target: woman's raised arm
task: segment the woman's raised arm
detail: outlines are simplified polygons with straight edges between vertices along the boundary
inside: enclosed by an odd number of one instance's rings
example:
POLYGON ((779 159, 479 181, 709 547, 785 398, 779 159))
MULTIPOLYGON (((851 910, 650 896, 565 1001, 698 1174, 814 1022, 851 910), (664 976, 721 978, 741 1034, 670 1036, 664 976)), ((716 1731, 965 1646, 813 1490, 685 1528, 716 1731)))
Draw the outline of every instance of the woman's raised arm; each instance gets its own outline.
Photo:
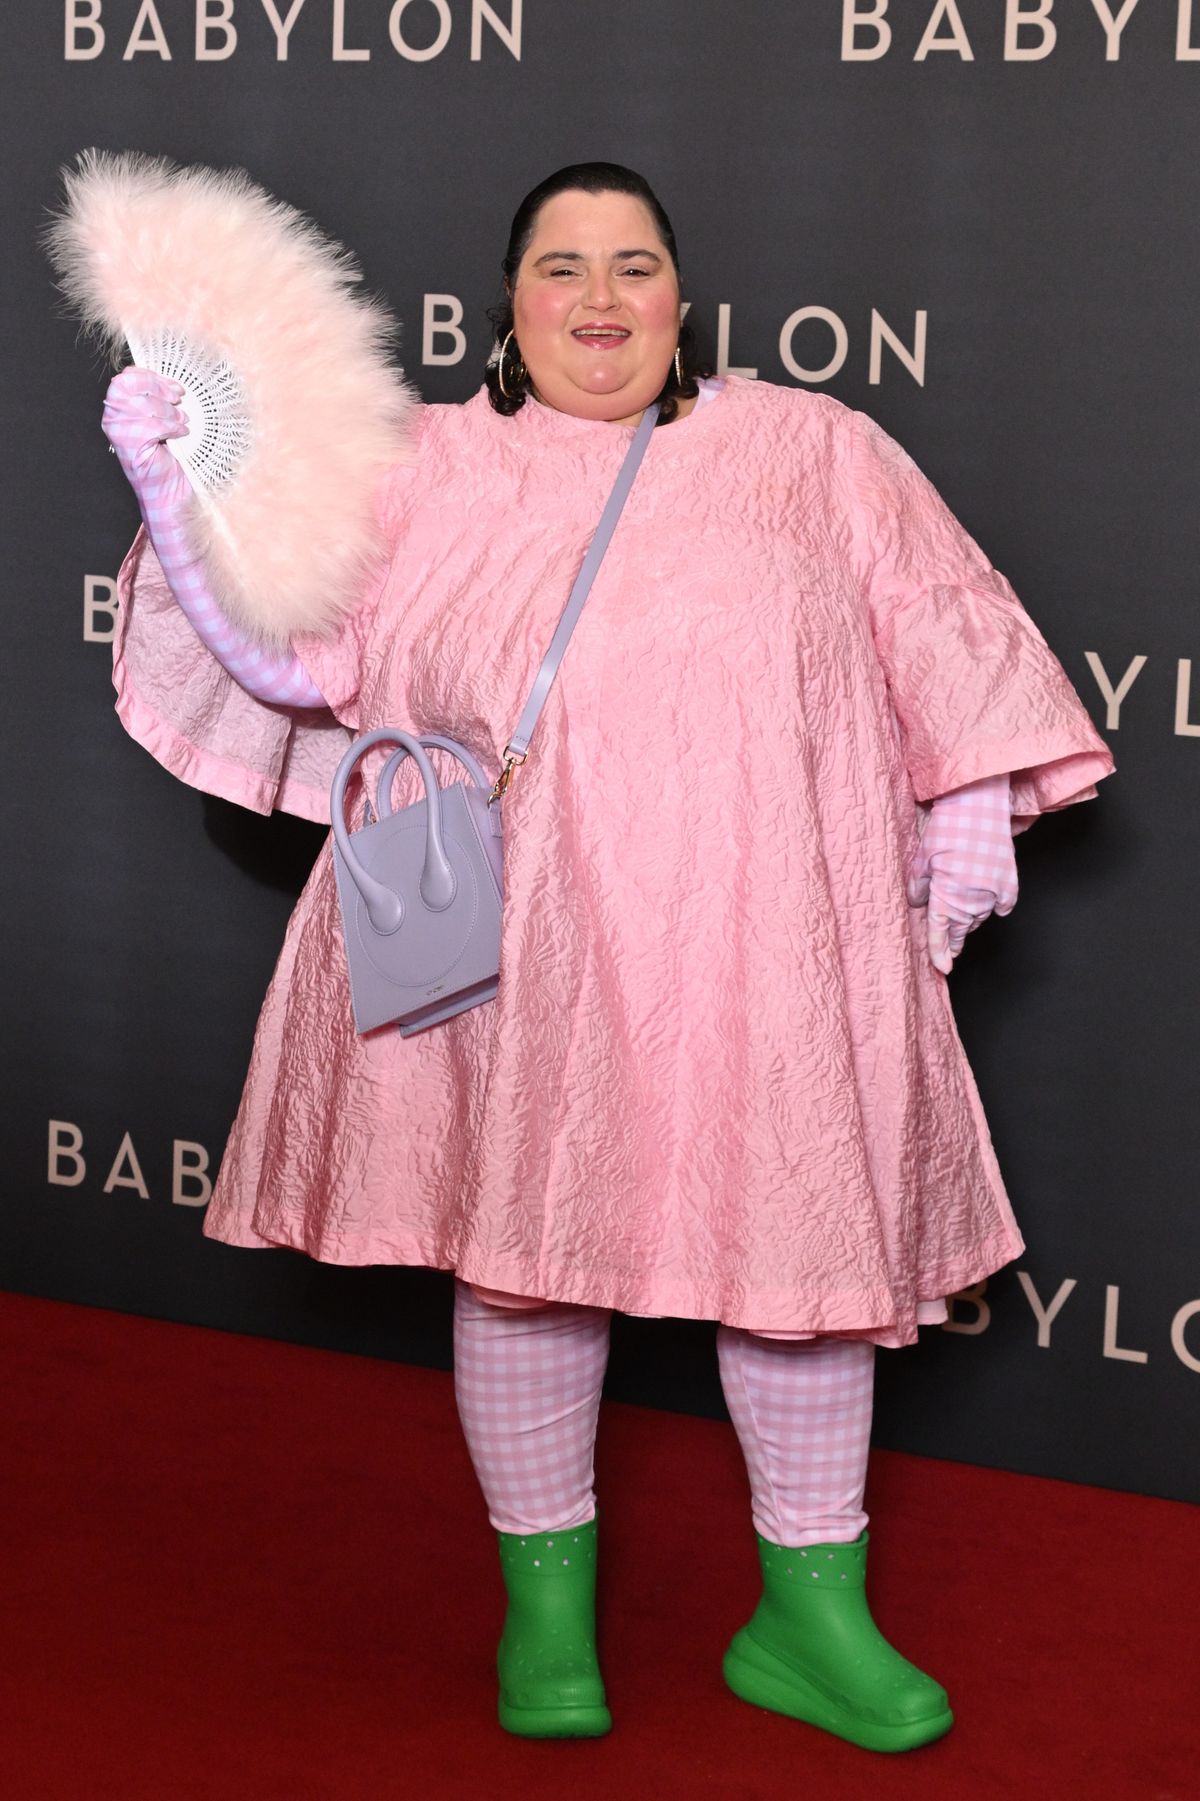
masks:
POLYGON ((111 381, 104 404, 102 426, 136 495, 147 531, 173 596, 201 641, 241 687, 260 700, 289 707, 314 708, 326 706, 325 698, 298 657, 290 649, 278 650, 261 644, 228 619, 211 592, 201 560, 192 552, 187 531, 187 510, 193 491, 180 465, 165 446, 168 439, 185 435, 188 426, 178 403, 184 392, 178 383, 150 371, 128 366, 111 381))

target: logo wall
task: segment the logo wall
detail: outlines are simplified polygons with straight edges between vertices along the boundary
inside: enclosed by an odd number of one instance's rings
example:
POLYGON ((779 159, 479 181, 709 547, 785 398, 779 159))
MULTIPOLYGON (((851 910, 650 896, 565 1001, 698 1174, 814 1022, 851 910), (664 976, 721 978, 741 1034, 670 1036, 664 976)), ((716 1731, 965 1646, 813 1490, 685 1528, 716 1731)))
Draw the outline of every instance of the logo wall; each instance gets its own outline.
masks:
MULTIPOLYGON (((890 0, 841 0, 841 58, 848 62, 875 62, 895 53, 920 63, 937 54, 973 62, 978 54, 1012 63, 1042 62, 1059 49, 1057 18, 1086 19, 1095 26, 1095 45, 1103 43, 1105 61, 1120 61, 1123 36, 1140 11, 1136 29, 1151 38, 1164 10, 1159 3, 1142 8, 1142 0, 1040 0, 928 0, 893 7, 890 0)), ((1177 62, 1200 62, 1200 44, 1194 40, 1200 18, 1194 17, 1194 0, 1174 0, 1174 57, 1177 62)), ((1160 28, 1157 41, 1166 42, 1160 28)))
MULTIPOLYGON (((1015 1276, 1036 1324, 1036 1343, 1040 1349, 1051 1349, 1053 1325, 1078 1287, 1077 1278, 1062 1279, 1051 1298, 1044 1300, 1027 1271, 1018 1269, 1015 1276)), ((941 1330, 969 1336, 983 1335, 993 1322, 993 1311, 987 1296, 989 1281, 985 1279, 949 1299, 949 1316, 941 1330)), ((1101 1351, 1105 1359, 1142 1365, 1150 1362, 1151 1351, 1122 1344, 1119 1320, 1121 1292, 1119 1285, 1109 1284, 1105 1288, 1105 1299, 1101 1351)), ((1192 1321, 1200 1317, 1200 1297, 1181 1304, 1171 1319, 1167 1335, 1172 1352, 1187 1369, 1200 1373, 1200 1356, 1188 1346, 1187 1333, 1192 1321)))
MULTIPOLYGON (((52 1118, 48 1123, 47 1160, 47 1183, 53 1187, 78 1188, 86 1182, 88 1171, 82 1128, 72 1122, 52 1118)), ((209 1152, 201 1143, 175 1138, 172 1142, 172 1166, 170 1200, 173 1205, 200 1207, 208 1202, 212 1192, 209 1152)), ((145 1201, 153 1198, 130 1133, 125 1131, 111 1157, 100 1193, 108 1195, 121 1191, 132 1191, 145 1201)))
MULTIPOLYGON (((128 62, 147 56, 162 61, 226 62, 245 43, 272 46, 277 61, 287 61, 294 31, 308 42, 323 41, 331 62, 370 62, 377 52, 417 63, 435 60, 458 43, 467 42, 470 61, 481 61, 486 41, 522 59, 523 0, 436 0, 395 0, 386 10, 374 0, 167 0, 64 0, 64 59, 90 62, 107 55, 128 62)), ((920 63, 939 56, 966 62, 991 57, 1013 64, 1042 62, 1059 51, 1059 20, 1087 18, 1106 61, 1119 62, 1126 31, 1151 35, 1163 9, 1139 0, 921 0, 893 6, 890 0, 839 0, 842 61, 868 64, 896 54, 920 63)), ((1195 0, 1172 0, 1175 62, 1200 62, 1195 0)))
POLYGON ((186 6, 164 0, 64 0, 64 59, 85 62, 118 54, 125 63, 146 56, 165 62, 189 58, 197 62, 224 62, 236 55, 243 44, 273 44, 276 61, 288 61, 290 40, 299 25, 301 37, 323 42, 333 63, 369 63, 377 50, 412 63, 430 62, 465 40, 471 61, 481 61, 485 45, 502 47, 518 62, 522 52, 523 0, 474 0, 395 0, 386 11, 386 27, 381 36, 383 8, 374 0, 191 0, 186 6), (164 23, 164 13, 171 22, 170 36, 164 23))

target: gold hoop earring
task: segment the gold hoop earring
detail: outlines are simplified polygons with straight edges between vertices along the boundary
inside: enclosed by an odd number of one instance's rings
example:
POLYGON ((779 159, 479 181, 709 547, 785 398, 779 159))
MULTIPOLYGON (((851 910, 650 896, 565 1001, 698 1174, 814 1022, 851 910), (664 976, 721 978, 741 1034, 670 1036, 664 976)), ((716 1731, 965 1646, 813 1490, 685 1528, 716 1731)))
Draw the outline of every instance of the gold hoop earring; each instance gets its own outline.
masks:
POLYGON ((674 367, 677 386, 682 388, 684 380, 681 362, 681 352, 679 347, 677 347, 674 359, 674 367))
MULTIPOLYGON (((504 377, 504 366, 509 344, 514 334, 514 328, 509 330, 502 344, 497 366, 497 373, 499 386, 503 395, 507 399, 512 400, 515 396, 509 392, 504 377)), ((520 373, 514 377, 519 386, 527 379, 528 371, 521 358, 519 363, 520 373)), ((518 348, 518 358, 520 358, 520 353, 518 348)))

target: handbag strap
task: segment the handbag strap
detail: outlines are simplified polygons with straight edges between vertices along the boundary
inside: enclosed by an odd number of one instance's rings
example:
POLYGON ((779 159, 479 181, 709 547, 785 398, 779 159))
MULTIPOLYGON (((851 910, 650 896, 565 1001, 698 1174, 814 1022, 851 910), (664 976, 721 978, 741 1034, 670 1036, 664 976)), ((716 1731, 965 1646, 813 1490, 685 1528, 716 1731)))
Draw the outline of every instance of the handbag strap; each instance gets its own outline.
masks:
POLYGON ((657 401, 645 409, 623 462, 517 724, 505 748, 502 771, 489 797, 489 804, 507 790, 515 766, 524 762, 531 738, 568 643, 598 571, 634 481, 660 410, 657 401))

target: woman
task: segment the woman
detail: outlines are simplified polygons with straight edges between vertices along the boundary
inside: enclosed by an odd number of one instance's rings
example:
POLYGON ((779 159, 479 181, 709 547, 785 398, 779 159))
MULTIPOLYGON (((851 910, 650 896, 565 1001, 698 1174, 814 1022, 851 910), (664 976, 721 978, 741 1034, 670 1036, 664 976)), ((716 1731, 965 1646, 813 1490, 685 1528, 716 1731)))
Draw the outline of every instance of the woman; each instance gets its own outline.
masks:
POLYGON ((141 535, 123 571, 116 683, 125 724, 169 769, 229 799, 326 818, 328 776, 350 732, 387 724, 455 736, 495 769, 636 423, 657 399, 660 422, 506 808, 505 933, 498 998, 414 1037, 353 1033, 330 861, 320 857, 288 929, 205 1231, 234 1245, 289 1245, 331 1262, 411 1262, 456 1270, 456 1384, 461 1416, 499 1542, 510 1605, 499 1653, 501 1723, 528 1736, 598 1735, 610 1726, 594 1652, 592 1448, 611 1310, 717 1320, 721 1377, 748 1465, 765 1591, 724 1665, 736 1694, 876 1749, 901 1750, 935 1739, 953 1723, 944 1691, 885 1643, 866 1611, 864 1487, 875 1345, 897 1347, 946 1314, 943 1297, 999 1268, 1022 1248, 950 1011, 945 976, 967 931, 1017 895, 1011 836, 1043 812, 1090 796, 1112 761, 1054 658, 1012 594, 902 451, 869 421, 822 395, 703 375, 680 319, 678 260, 669 220, 643 179, 611 164, 562 169, 521 203, 504 265, 506 299, 485 387, 466 405, 423 408, 412 462, 394 470, 382 503, 389 567, 339 633, 277 655, 245 642, 218 614, 187 545, 184 491, 161 441, 181 428, 170 383, 127 370, 110 389, 105 425, 135 485, 167 578, 141 535))

